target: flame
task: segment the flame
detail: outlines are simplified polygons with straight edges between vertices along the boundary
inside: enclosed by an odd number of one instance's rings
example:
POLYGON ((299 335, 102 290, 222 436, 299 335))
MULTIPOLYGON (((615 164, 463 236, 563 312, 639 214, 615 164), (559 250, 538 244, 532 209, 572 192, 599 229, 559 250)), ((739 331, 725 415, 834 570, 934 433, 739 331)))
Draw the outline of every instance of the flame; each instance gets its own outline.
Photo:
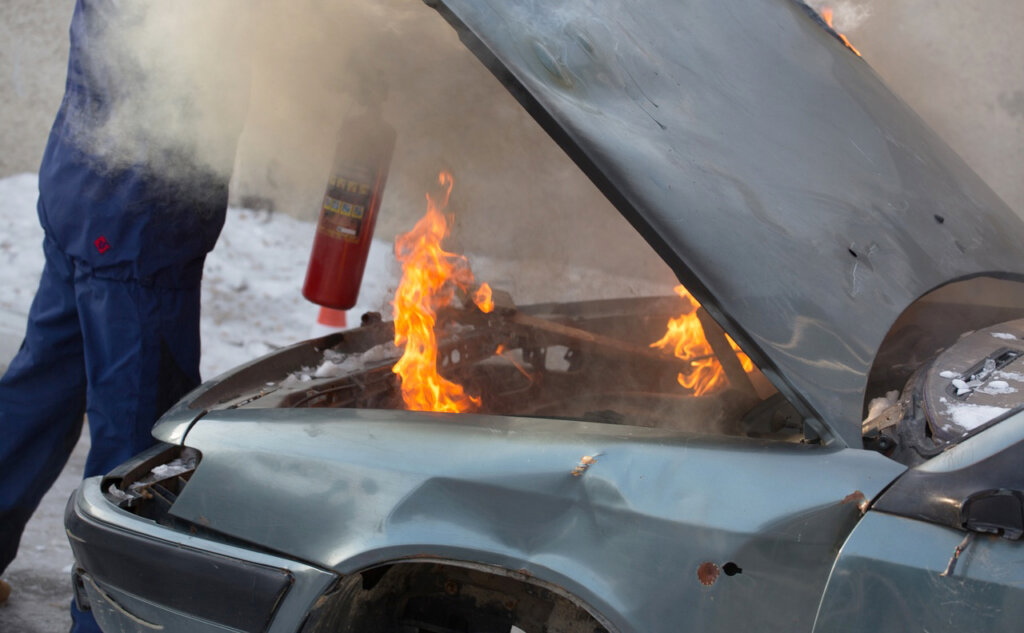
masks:
MULTIPOLYGON (((821 12, 821 16, 827 25, 834 30, 833 24, 834 12, 832 8, 828 7, 824 7, 821 12)), ((836 31, 836 33, 843 43, 853 52, 860 57, 863 55, 853 46, 845 35, 836 31)))
POLYGON ((745 373, 752 373, 755 368, 754 364, 747 354, 745 354, 734 340, 727 334, 725 334, 726 339, 737 356, 745 373))
POLYGON ((490 287, 487 283, 483 283, 473 295, 473 301, 482 312, 489 313, 493 311, 494 307, 494 303, 492 297, 492 291, 490 287))
MULTIPOLYGON (((440 195, 427 194, 427 211, 410 232, 397 236, 395 244, 396 257, 402 266, 403 274, 394 299, 395 346, 405 346, 404 353, 391 370, 400 376, 403 399, 408 410, 447 412, 463 412, 476 410, 481 404, 480 399, 466 394, 461 386, 442 377, 437 370, 438 347, 434 330, 437 311, 453 302, 456 287, 465 291, 473 284, 473 275, 465 256, 442 250, 441 241, 448 235, 448 222, 442 211, 447 205, 453 185, 453 177, 448 171, 442 171, 437 178, 442 190, 440 195)), ((486 293, 489 299, 490 291, 488 286, 486 293)))
MULTIPOLYGON (((682 386, 693 391, 695 395, 700 396, 725 384, 726 378, 722 368, 705 336, 697 314, 700 305, 683 286, 679 285, 673 289, 679 296, 688 301, 688 308, 678 317, 669 320, 666 333, 661 339, 651 344, 652 348, 671 350, 675 356, 687 362, 690 371, 678 373, 677 380, 682 386)), ((749 373, 755 369, 753 363, 731 338, 726 335, 727 340, 739 359, 745 371, 749 373)))
POLYGON ((534 380, 534 376, 529 372, 519 363, 513 358, 511 354, 506 355, 506 348, 504 344, 499 344, 495 350, 494 356, 502 357, 509 361, 519 372, 531 382, 534 380))

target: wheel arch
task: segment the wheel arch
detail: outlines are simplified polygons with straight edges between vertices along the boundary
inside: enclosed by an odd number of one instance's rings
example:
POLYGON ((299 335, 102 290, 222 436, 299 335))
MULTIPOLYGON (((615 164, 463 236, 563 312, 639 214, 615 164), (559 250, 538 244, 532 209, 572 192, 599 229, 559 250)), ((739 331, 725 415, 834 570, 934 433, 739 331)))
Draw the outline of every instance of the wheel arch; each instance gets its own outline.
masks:
POLYGON ((529 633, 542 627, 569 633, 620 633, 620 629, 601 611, 559 583, 541 578, 525 568, 513 569, 496 565, 428 555, 422 555, 381 561, 342 576, 317 600, 307 617, 300 633, 364 633, 370 631, 471 631, 497 625, 515 626, 529 633))

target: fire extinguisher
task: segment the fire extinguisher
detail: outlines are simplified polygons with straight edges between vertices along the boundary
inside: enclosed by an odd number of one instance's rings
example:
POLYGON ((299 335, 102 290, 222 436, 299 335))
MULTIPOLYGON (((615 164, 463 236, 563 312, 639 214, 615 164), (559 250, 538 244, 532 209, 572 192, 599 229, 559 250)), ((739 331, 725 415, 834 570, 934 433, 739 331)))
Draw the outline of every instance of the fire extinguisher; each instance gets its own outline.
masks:
POLYGON ((341 124, 338 142, 320 213, 302 292, 305 298, 316 304, 337 309, 350 309, 356 304, 377 217, 397 136, 395 129, 380 116, 378 101, 362 112, 346 117, 341 124))

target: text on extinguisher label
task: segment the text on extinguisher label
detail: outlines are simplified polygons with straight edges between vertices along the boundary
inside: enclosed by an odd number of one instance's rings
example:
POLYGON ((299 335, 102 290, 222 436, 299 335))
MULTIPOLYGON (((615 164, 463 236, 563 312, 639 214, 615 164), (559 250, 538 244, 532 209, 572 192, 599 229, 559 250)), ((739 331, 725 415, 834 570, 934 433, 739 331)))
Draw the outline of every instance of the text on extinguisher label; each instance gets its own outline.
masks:
POLYGON ((354 205, 325 195, 320 221, 317 226, 317 232, 329 237, 351 241, 358 241, 366 208, 362 205, 354 205))
POLYGON ((370 175, 366 169, 348 165, 343 174, 334 173, 329 181, 322 207, 321 218, 316 231, 326 236, 351 242, 358 242, 361 238, 364 219, 370 204, 372 188, 366 181, 370 175))

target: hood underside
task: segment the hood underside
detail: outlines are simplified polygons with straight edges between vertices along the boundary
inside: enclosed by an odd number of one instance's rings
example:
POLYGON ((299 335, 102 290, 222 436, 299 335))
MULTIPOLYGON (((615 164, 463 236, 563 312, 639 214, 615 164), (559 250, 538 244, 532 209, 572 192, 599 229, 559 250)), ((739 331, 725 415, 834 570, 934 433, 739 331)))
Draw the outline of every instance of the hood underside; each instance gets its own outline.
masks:
POLYGON ((709 312, 796 401, 837 429, 848 443, 858 446, 867 377, 881 342, 899 315, 917 298, 949 281, 985 274, 1007 277, 1024 276, 1024 224, 808 7, 793 0, 635 0, 429 0, 458 31, 464 42, 496 75, 650 243, 709 312))

